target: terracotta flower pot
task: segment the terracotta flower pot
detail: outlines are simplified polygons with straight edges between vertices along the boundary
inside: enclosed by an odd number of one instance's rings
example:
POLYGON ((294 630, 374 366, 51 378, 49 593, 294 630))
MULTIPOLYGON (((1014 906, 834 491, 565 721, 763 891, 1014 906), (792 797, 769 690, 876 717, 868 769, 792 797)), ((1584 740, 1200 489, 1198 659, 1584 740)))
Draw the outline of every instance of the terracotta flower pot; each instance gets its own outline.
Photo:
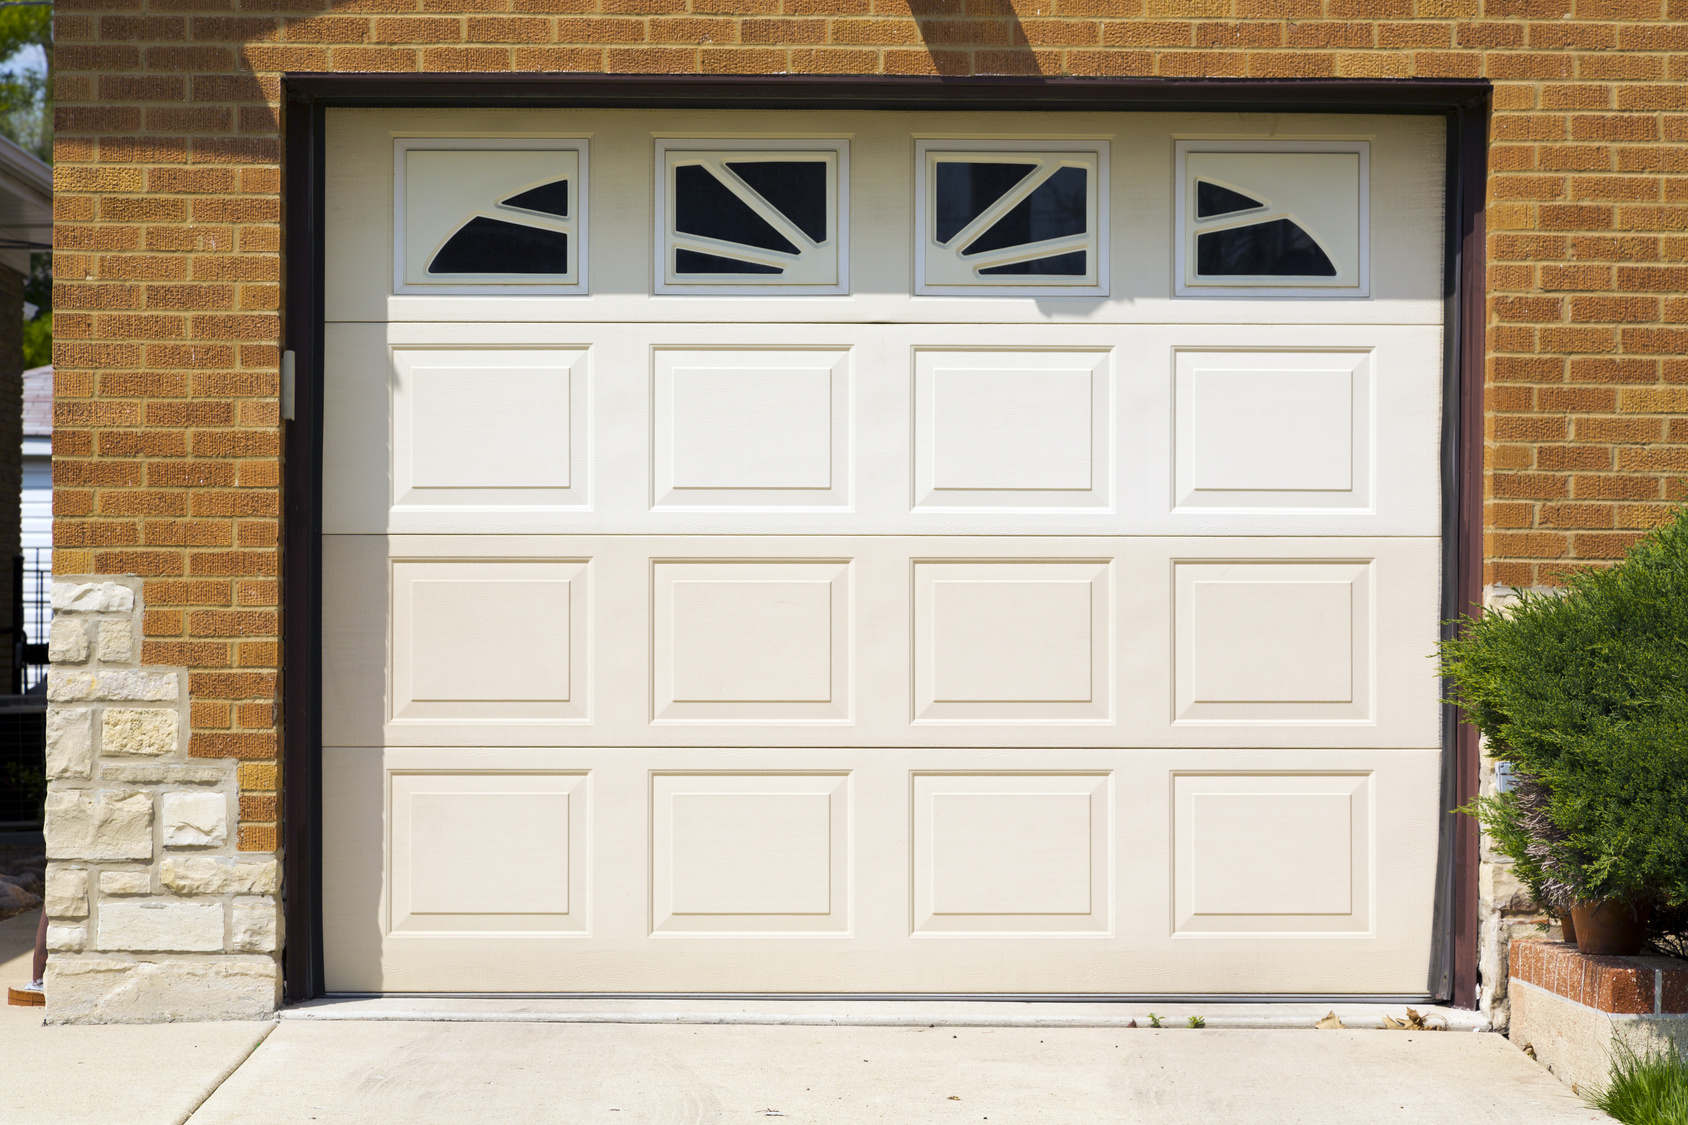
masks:
POLYGON ((1560 911, 1558 915, 1562 931, 1562 941, 1569 943, 1577 943, 1577 934, 1574 916, 1571 910, 1560 911))
POLYGON ((1600 900, 1573 905, 1572 915, 1579 952, 1590 955, 1634 956, 1640 953, 1650 912, 1649 905, 1613 900, 1600 900))

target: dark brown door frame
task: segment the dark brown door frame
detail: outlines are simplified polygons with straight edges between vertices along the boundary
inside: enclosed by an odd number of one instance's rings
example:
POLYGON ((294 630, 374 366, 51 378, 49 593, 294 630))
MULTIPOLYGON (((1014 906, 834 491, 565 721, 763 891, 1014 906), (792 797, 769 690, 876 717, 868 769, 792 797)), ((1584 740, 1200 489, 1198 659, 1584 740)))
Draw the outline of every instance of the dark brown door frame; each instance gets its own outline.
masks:
MULTIPOLYGON (((1481 607, 1484 332, 1484 207, 1491 86, 1486 80, 1307 80, 765 77, 450 74, 446 75, 294 74, 285 77, 285 346, 296 355, 295 419, 284 424, 283 625, 283 722, 284 996, 291 1003, 324 994, 320 830, 320 564, 321 560, 324 124, 327 109, 341 107, 464 107, 1136 111, 1191 111, 1442 115, 1447 123, 1444 402, 1441 463, 1443 556, 1443 622, 1481 607)), ((1457 1007, 1477 1006, 1478 833, 1469 817, 1442 812, 1430 993, 1457 1007)), ((1477 792, 1480 760, 1476 730, 1443 704, 1443 810, 1466 804, 1477 792)))

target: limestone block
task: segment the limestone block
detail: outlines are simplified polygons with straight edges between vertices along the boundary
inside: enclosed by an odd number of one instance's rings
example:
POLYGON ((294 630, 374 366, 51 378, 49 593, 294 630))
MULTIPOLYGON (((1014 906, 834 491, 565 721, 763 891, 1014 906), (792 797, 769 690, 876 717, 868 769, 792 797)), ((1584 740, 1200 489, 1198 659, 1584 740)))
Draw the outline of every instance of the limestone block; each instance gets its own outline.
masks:
POLYGON ((99 673, 96 688, 100 699, 118 701, 173 701, 179 697, 179 678, 175 672, 156 673, 133 669, 103 671, 99 673))
POLYGON ((215 784, 225 779, 229 772, 226 767, 214 765, 135 764, 119 762, 103 762, 99 773, 103 780, 125 783, 215 784))
POLYGON ((161 756, 175 753, 179 747, 179 722, 177 711, 162 709, 107 708, 103 711, 100 749, 102 754, 133 756, 161 756))
POLYGON ((49 918, 82 918, 88 915, 88 870, 81 868, 70 868, 54 865, 48 872, 46 881, 45 908, 49 918))
POLYGON ((99 890, 102 895, 143 895, 151 893, 151 874, 145 871, 102 871, 98 883, 99 890))
POLYGON ((58 618, 52 621, 49 632, 49 659, 53 664, 70 663, 82 663, 88 658, 89 646, 86 628, 82 621, 74 618, 58 618))
POLYGON ((147 962, 86 959, 49 961, 46 980, 48 998, 47 1023, 148 1023, 213 1020, 261 1020, 271 1017, 279 1003, 280 969, 272 957, 246 956, 193 961, 167 960, 147 962))
POLYGON ((49 792, 45 804, 45 834, 49 859, 78 860, 149 860, 153 854, 153 809, 151 795, 142 792, 59 790, 49 792))
POLYGON ((52 669, 48 677, 47 695, 50 702, 85 701, 95 698, 96 672, 74 672, 61 669, 52 669))
POLYGON ((98 948, 103 951, 143 951, 220 952, 224 946, 224 911, 221 903, 177 903, 144 901, 103 903, 98 920, 98 948))
POLYGON ((161 801, 161 816, 164 845, 174 847, 203 846, 221 846, 226 842, 228 834, 228 800, 225 794, 218 792, 175 791, 163 794, 161 801))
POLYGON ((130 612, 134 609, 135 591, 116 583, 107 582, 103 583, 54 583, 50 597, 53 610, 90 613, 103 612, 107 613, 130 612))
POLYGON ((173 856, 165 859, 159 870, 162 887, 176 895, 249 894, 275 894, 279 886, 279 869, 276 861, 246 862, 211 857, 189 856, 173 856))
POLYGON ((81 925, 61 925, 49 924, 46 936, 47 949, 51 952, 80 952, 85 949, 87 941, 87 928, 81 925))
POLYGON ((1530 891, 1516 876, 1514 865, 1509 862, 1483 864, 1480 869, 1480 900, 1485 907, 1507 913, 1534 913, 1537 908, 1530 891))
POLYGON ((171 672, 156 673, 135 669, 116 669, 97 672, 54 671, 48 678, 48 699, 55 702, 69 702, 100 699, 118 701, 175 701, 179 696, 178 674, 171 672))
POLYGON ((134 648, 134 628, 128 620, 107 620, 100 623, 97 653, 99 659, 106 662, 125 663, 132 661, 135 657, 134 648))
MULTIPOLYGON (((92 710, 85 708, 49 708, 46 719, 46 769, 48 778, 89 778, 92 767, 92 710)), ((56 672, 51 674, 50 680, 57 676, 56 672)))
POLYGON ((231 915, 231 932, 232 948, 237 952, 260 953, 274 952, 278 946, 277 911, 273 905, 246 905, 238 904, 233 907, 231 915))

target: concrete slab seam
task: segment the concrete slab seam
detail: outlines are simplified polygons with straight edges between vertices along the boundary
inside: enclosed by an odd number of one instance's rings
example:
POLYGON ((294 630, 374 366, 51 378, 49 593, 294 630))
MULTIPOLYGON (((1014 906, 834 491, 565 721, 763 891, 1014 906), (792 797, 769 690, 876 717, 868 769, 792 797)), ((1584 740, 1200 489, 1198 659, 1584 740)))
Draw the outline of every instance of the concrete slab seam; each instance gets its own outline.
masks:
POLYGON ((255 1040, 247 1051, 234 1061, 210 1083, 185 1116, 179 1119, 174 1125, 187 1125, 217 1090, 244 1065, 275 1030, 280 1022, 272 1019, 261 1035, 255 1040))

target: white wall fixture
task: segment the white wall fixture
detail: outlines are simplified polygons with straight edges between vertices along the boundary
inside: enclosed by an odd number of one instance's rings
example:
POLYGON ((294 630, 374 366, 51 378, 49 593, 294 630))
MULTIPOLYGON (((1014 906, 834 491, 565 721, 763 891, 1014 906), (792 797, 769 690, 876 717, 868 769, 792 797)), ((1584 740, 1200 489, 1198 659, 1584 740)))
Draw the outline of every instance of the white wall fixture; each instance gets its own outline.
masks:
POLYGON ((1369 296, 1369 141, 1185 140, 1176 142, 1176 292, 1182 296, 1369 296))
POLYGON ((924 295, 1106 295, 1108 291, 1107 235, 1108 145, 1102 141, 1048 142, 919 140, 917 147, 915 292, 924 295))
POLYGON ((774 293, 844 294, 848 292, 848 142, 843 140, 752 139, 699 140, 670 138, 657 140, 655 272, 657 293, 767 294, 774 293))
POLYGON ((587 171, 587 141, 579 139, 485 138, 398 138, 394 143, 394 292, 456 294, 498 292, 562 294, 587 292, 585 194, 582 189, 587 171))

